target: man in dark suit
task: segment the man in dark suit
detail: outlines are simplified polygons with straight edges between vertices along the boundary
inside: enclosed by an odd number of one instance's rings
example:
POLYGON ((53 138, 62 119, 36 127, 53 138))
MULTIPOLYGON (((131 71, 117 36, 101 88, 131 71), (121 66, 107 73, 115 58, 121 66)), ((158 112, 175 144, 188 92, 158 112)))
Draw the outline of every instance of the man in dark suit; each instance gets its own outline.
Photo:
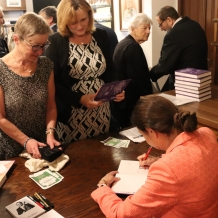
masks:
POLYGON ((56 8, 55 6, 48 6, 40 10, 39 15, 42 16, 49 25, 52 30, 54 33, 57 32, 57 23, 56 8))
POLYGON ((157 81, 161 76, 169 74, 168 82, 168 86, 166 90, 170 90, 174 89, 175 76, 174 72, 177 70, 190 67, 191 68, 203 69, 207 70, 207 60, 208 48, 206 35, 204 31, 201 27, 199 23, 187 17, 181 18, 173 7, 169 6, 165 6, 157 13, 156 18, 158 24, 162 31, 167 31, 163 43, 158 64, 153 67, 150 71, 150 76, 153 82, 157 81))
POLYGON ((110 28, 99 23, 95 20, 95 22, 94 23, 96 28, 99 28, 105 30, 107 33, 108 38, 110 42, 110 47, 111 57, 113 57, 113 55, 115 48, 118 43, 118 41, 117 36, 113 29, 110 28))

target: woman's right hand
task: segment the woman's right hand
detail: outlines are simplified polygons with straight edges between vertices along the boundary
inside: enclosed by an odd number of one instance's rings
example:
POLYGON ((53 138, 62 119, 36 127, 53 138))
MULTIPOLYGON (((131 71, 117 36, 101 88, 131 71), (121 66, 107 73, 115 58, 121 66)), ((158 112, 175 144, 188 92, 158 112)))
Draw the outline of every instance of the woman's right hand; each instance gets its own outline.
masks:
POLYGON ((26 149, 29 154, 31 154, 32 157, 38 159, 42 158, 41 157, 41 153, 40 155, 39 148, 37 147, 42 147, 46 146, 46 144, 39 142, 36 140, 31 138, 31 140, 30 138, 26 144, 26 149))
POLYGON ((80 104, 81 104, 88 108, 95 108, 101 105, 103 102, 99 101, 95 101, 94 99, 96 95, 97 94, 86 94, 88 95, 83 95, 80 100, 80 104))
POLYGON ((141 167, 145 167, 149 166, 153 163, 159 159, 159 157, 149 156, 148 157, 146 160, 144 160, 145 154, 143 154, 137 157, 137 158, 139 161, 139 163, 141 167))

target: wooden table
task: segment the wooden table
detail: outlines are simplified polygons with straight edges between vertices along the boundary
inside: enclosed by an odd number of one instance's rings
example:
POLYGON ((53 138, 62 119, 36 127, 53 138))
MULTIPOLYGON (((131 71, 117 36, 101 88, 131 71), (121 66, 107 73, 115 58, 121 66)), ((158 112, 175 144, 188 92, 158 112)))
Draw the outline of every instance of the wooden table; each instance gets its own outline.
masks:
MULTIPOLYGON (((211 87, 212 93, 212 98, 201 102, 194 102, 180 106, 178 106, 182 109, 187 110, 192 112, 196 112, 198 120, 199 126, 206 126, 212 129, 215 133, 218 139, 218 86, 213 86, 211 87)), ((165 92, 167 94, 175 95, 175 91, 173 90, 165 92)))
MULTIPOLYGON (((48 189, 44 190, 41 188, 28 177, 31 173, 24 165, 26 159, 15 157, 15 167, 0 192, 0 218, 10 218, 11 216, 5 210, 5 206, 27 195, 32 195, 36 192, 39 192, 47 198, 55 205, 54 209, 66 218, 80 218, 84 217, 93 218, 100 218, 105 217, 97 205, 90 196, 91 192, 95 189, 98 182, 105 174, 113 170, 117 170, 121 159, 125 159, 136 160, 137 156, 147 151, 148 147, 147 143, 135 144, 132 141, 128 148, 121 148, 119 149, 103 145, 100 141, 105 139, 109 136, 124 138, 124 137, 114 133, 102 135, 70 144, 63 153, 67 154, 70 158, 70 161, 59 173, 64 176, 63 181, 48 189)), ((162 152, 153 149, 150 155, 159 156, 162 152)))

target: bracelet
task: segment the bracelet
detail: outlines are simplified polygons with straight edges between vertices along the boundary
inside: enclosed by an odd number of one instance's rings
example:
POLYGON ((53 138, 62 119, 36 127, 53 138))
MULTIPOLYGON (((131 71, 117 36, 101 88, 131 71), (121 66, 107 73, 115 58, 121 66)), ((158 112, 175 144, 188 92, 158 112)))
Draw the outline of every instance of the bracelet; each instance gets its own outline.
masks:
POLYGON ((44 133, 48 134, 51 134, 55 132, 56 130, 56 128, 52 127, 49 128, 45 130, 47 131, 44 133))
POLYGON ((30 138, 26 138, 28 139, 24 142, 24 149, 26 149, 27 142, 31 139, 33 138, 28 137, 30 138))
POLYGON ((53 127, 49 127, 51 128, 46 129, 46 131, 51 130, 57 131, 55 130, 57 129, 53 127))
POLYGON ((53 134, 55 132, 53 131, 47 131, 44 133, 49 134, 53 134))

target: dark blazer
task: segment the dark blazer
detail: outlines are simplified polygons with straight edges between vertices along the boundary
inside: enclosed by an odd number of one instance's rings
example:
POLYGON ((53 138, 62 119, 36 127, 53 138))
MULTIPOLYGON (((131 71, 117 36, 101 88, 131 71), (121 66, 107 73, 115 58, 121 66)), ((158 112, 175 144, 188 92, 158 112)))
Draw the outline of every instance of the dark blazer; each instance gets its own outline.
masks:
POLYGON ((116 47, 114 52, 113 59, 116 71, 119 77, 118 80, 128 79, 132 79, 128 86, 126 87, 125 92, 125 97, 124 101, 118 103, 114 103, 115 110, 118 114, 116 115, 118 120, 120 120, 121 126, 122 127, 128 126, 130 123, 130 119, 135 103, 139 100, 140 96, 147 95, 152 93, 152 87, 149 75, 149 71, 146 58, 142 48, 134 39, 131 35, 127 35, 124 39, 120 41, 116 47))
POLYGON ((113 29, 110 28, 99 23, 95 21, 95 27, 98 28, 105 30, 107 32, 108 38, 110 42, 110 45, 111 57, 113 57, 113 55, 115 48, 118 43, 117 35, 116 34, 113 29))
POLYGON ((8 45, 7 44, 5 40, 1 38, 0 39, 0 58, 1 58, 7 54, 9 53, 8 45))
MULTIPOLYGON (((77 107, 81 106, 79 102, 83 94, 78 92, 72 92, 71 88, 77 81, 77 80, 69 76, 69 70, 67 66, 68 65, 69 49, 69 41, 67 37, 61 36, 59 32, 49 36, 49 40, 52 44, 45 50, 44 54, 54 63, 54 75, 56 91, 56 102, 57 106, 58 116, 57 120, 61 122, 66 123, 70 117, 71 111, 71 106, 77 107)), ((106 69, 104 73, 99 77, 106 83, 110 82, 115 79, 113 63, 110 53, 110 46, 107 34, 104 30, 96 29, 92 36, 96 39, 98 45, 101 49, 106 60, 106 69)))
POLYGON ((53 27, 51 28, 54 33, 58 32, 57 31, 57 24, 53 25, 55 26, 51 26, 53 27))
MULTIPOLYGON (((208 48, 206 35, 204 31, 201 27, 200 24, 194 21, 187 17, 182 18, 173 28, 168 31, 164 38, 159 61, 158 64, 153 67, 150 72, 150 76, 153 81, 155 81, 164 75, 170 74, 172 78, 172 83, 174 83, 174 74, 175 70, 186 68, 191 67, 189 68, 207 69, 207 60, 208 48)), ((169 89, 173 89, 175 87, 173 86, 169 89)))

